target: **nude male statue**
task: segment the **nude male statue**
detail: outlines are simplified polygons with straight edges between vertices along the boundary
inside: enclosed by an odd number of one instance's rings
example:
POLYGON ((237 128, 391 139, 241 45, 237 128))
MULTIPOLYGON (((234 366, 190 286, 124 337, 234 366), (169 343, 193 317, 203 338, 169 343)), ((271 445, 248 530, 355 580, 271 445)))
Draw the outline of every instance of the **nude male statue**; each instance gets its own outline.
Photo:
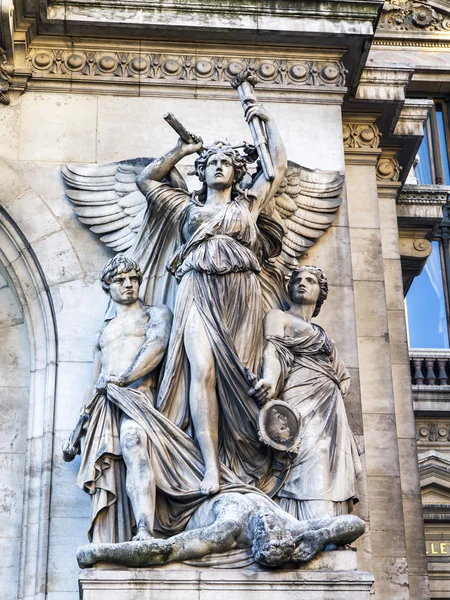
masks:
POLYGON ((198 558, 214 553, 221 553, 236 549, 250 548, 255 561, 266 566, 276 567, 291 561, 301 563, 309 561, 328 544, 349 544, 358 538, 365 530, 365 523, 356 516, 348 515, 304 521, 299 521, 284 511, 266 496, 255 491, 247 493, 223 492, 205 499, 190 519, 185 531, 168 539, 155 539, 134 543, 88 545, 78 548, 77 557, 80 568, 89 567, 100 561, 122 564, 133 567, 145 567, 198 558))
MULTIPOLYGON (((155 479, 151 461, 148 437, 141 426, 108 399, 107 384, 130 388, 140 392, 153 404, 156 385, 157 369, 163 359, 170 335, 172 316, 171 311, 163 305, 149 307, 142 304, 138 297, 142 275, 137 263, 118 253, 104 265, 100 278, 103 289, 110 297, 116 315, 108 319, 100 332, 96 346, 92 382, 84 411, 87 416, 86 434, 78 481, 78 485, 92 496, 91 524, 88 537, 95 543, 109 541, 119 542, 131 539, 130 501, 137 531, 134 540, 152 539, 155 505, 155 479)), ((63 445, 63 456, 66 461, 72 460, 80 451, 79 443, 70 440, 63 445)))

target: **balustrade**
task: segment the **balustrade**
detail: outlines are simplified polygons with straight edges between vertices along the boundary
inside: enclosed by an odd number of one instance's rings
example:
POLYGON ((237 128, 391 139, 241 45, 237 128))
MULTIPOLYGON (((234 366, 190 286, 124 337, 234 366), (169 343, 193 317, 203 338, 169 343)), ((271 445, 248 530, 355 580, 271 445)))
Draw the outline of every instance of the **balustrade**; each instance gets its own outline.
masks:
POLYGON ((422 385, 433 386, 437 385, 441 386, 445 386, 449 385, 450 373, 450 351, 438 351, 425 349, 423 350, 410 350, 410 363, 412 384, 422 386, 422 385))

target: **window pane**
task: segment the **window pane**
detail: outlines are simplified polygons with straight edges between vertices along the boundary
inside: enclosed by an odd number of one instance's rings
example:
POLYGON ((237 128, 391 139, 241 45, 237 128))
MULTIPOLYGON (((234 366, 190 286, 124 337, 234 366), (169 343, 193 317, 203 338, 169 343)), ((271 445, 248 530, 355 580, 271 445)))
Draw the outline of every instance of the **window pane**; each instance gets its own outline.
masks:
POLYGON ((430 158, 428 144, 428 128, 426 125, 424 128, 424 137, 421 144, 419 148, 418 155, 419 161, 415 169, 415 175, 417 179, 419 184, 433 184, 430 163, 430 158))
POLYGON ((432 246, 432 252, 422 273, 414 279, 406 298, 409 338, 410 348, 449 348, 449 343, 441 261, 438 241, 433 241, 432 246))
POLYGON ((447 144, 445 132, 444 121, 443 109, 442 104, 436 104, 436 119, 438 128, 439 146, 441 161, 442 165, 443 183, 447 185, 450 183, 450 172, 448 158, 447 148, 447 144))

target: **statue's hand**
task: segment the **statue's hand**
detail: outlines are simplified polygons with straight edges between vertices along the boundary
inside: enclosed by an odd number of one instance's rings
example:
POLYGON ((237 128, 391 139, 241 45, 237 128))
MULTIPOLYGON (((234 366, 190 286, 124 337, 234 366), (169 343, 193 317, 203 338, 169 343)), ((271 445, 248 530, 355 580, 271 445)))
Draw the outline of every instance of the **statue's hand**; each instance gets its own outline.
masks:
POLYGON ((265 379, 260 379, 256 384, 254 388, 250 389, 248 393, 256 401, 259 406, 263 406, 265 404, 270 400, 274 398, 275 394, 275 390, 271 382, 265 379))
POLYGON ((106 388, 108 381, 107 376, 103 374, 101 374, 97 381, 95 385, 95 389, 98 393, 103 394, 107 393, 106 392, 106 388))
POLYGON ((349 378, 346 379, 340 382, 339 386, 343 397, 345 398, 347 396, 349 389, 351 380, 349 378))
POLYGON ((265 108, 262 104, 258 103, 254 103, 249 105, 246 109, 245 114, 245 118, 248 124, 253 118, 257 117, 264 122, 268 122, 272 118, 269 112, 265 108))
POLYGON ((191 155, 197 152, 201 152, 203 148, 203 141, 201 137, 191 133, 192 143, 187 143, 180 138, 179 138, 176 146, 183 156, 191 155))
POLYGON ((73 461, 75 457, 79 454, 80 454, 80 447, 78 446, 73 446, 71 442, 73 441, 70 437, 69 439, 64 442, 63 443, 62 447, 63 459, 65 462, 69 462, 73 461))

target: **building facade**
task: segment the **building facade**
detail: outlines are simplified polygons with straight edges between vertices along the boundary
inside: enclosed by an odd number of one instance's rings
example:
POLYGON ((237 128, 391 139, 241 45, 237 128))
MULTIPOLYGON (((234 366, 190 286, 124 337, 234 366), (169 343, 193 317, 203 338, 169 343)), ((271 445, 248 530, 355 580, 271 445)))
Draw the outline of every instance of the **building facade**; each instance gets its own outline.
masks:
MULTIPOLYGON (((1 332, 0 516, 1 580, 6 599, 74 600, 79 597, 75 548, 86 541, 90 498, 75 486, 78 462, 64 464, 60 449, 75 423, 91 376, 93 343, 108 304, 97 279, 100 269, 113 252, 76 218, 64 188, 60 169, 66 164, 106 163, 142 156, 160 156, 177 140, 161 116, 169 111, 209 143, 226 135, 234 145, 250 137, 230 80, 246 67, 258 75, 257 96, 276 117, 290 160, 311 169, 335 170, 345 175, 344 199, 332 227, 302 256, 301 263, 319 265, 327 274, 331 291, 318 321, 334 339, 353 380, 346 404, 348 419, 361 448, 364 470, 358 481, 359 501, 354 511, 367 522, 366 534, 356 543, 358 571, 373 573, 375 599, 450 599, 449 409, 449 217, 447 209, 449 186, 450 1, 391 0, 269 1, 199 3, 193 0, 169 3, 129 0, 0 0, 0 322, 1 332)), ((191 161, 181 163, 189 184, 191 161)))

